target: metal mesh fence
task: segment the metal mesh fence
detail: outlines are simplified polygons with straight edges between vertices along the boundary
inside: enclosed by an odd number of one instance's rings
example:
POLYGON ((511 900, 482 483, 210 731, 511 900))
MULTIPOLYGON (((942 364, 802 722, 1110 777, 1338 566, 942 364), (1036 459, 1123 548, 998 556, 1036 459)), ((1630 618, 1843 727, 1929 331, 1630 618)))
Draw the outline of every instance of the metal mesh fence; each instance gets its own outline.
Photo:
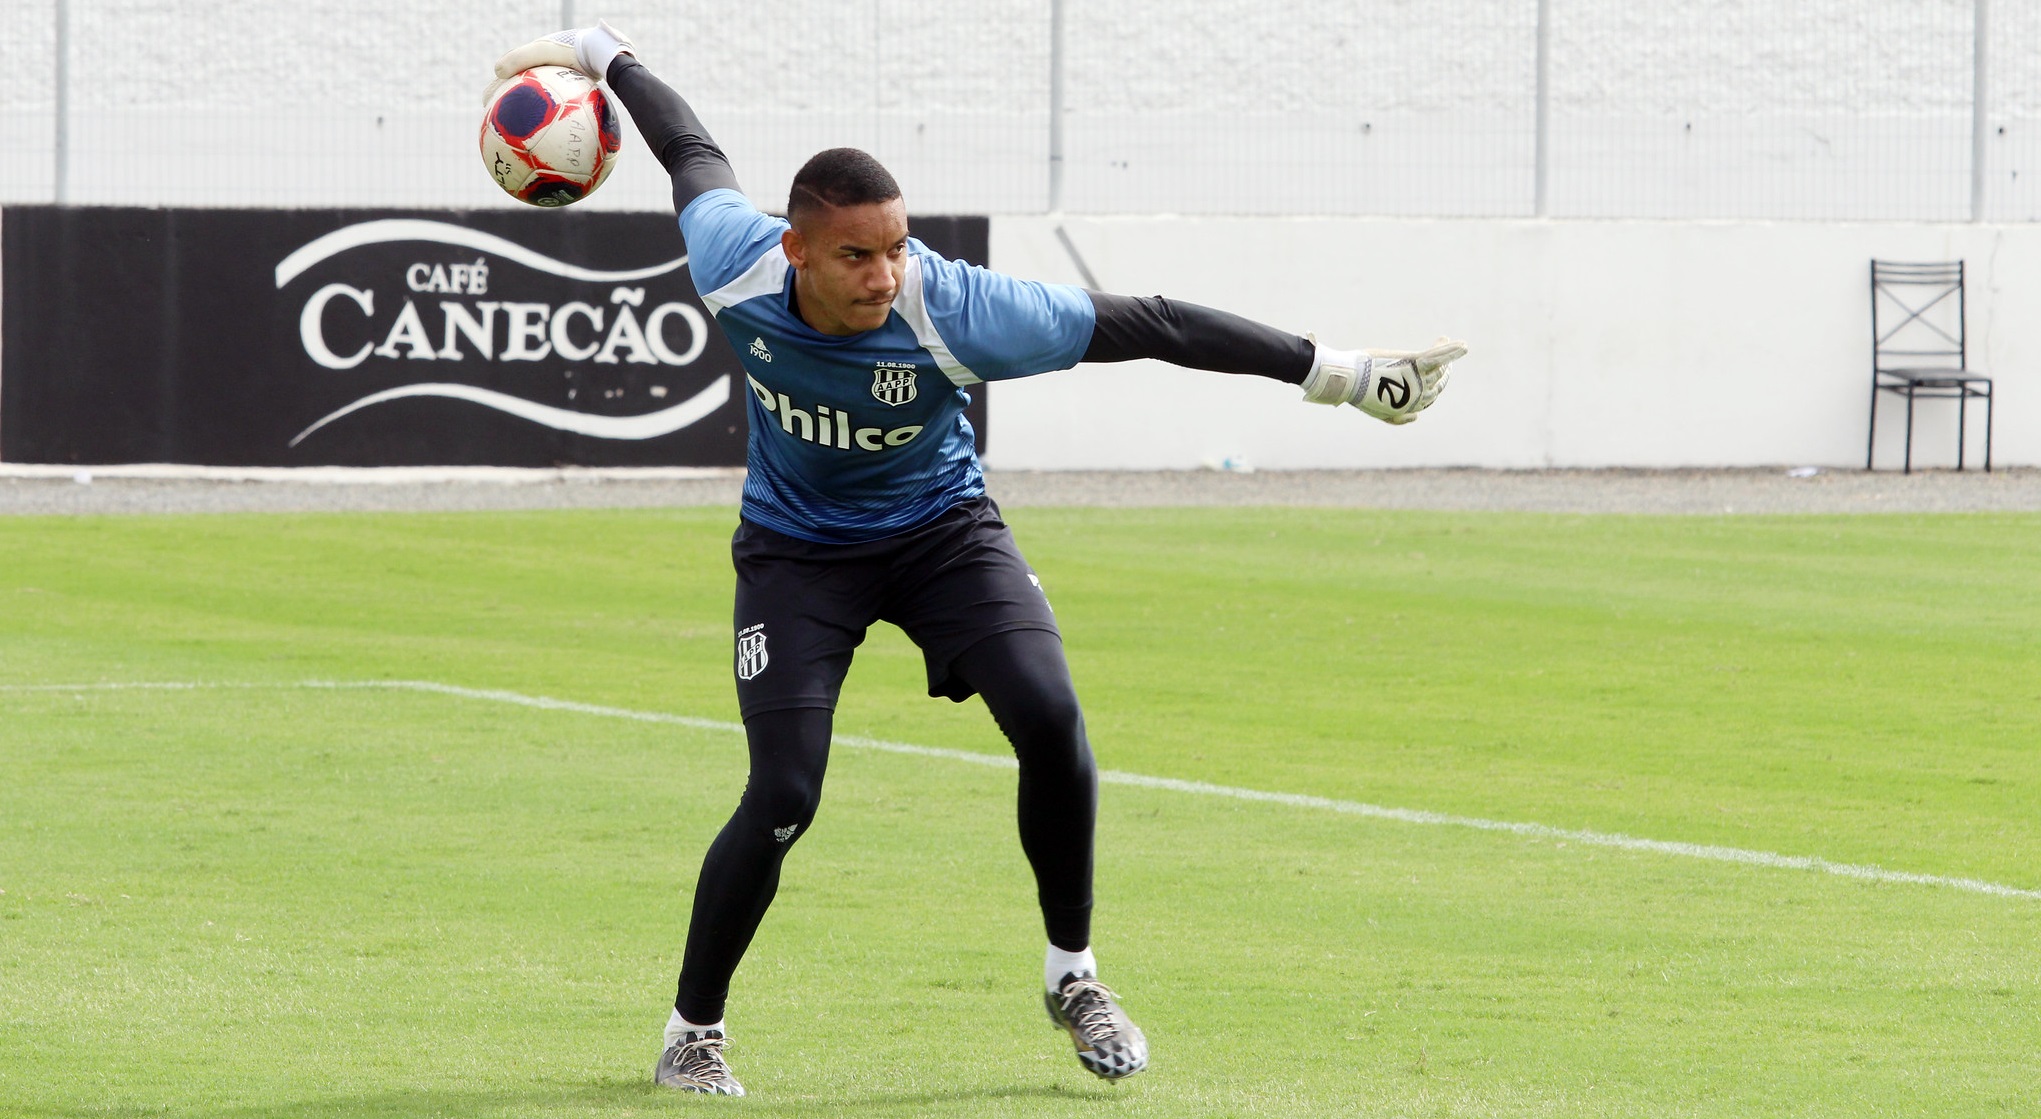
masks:
POLYGON ((2007 3, 2002 0, 1989 10, 1986 116, 1983 170, 1985 217, 1998 220, 2041 221, 2041 49, 2041 4, 2026 2, 2007 3))
POLYGON ((1970 210, 1972 9, 1967 0, 1888 3, 1624 5, 1563 0, 1552 5, 1550 196, 1553 214, 1571 216, 1966 219, 1970 210))
MULTIPOLYGON (((907 0, 785 0, 732 15, 727 4, 618 0, 599 12, 637 36, 643 59, 693 101, 760 203, 777 207, 798 163, 823 146, 864 146, 889 163, 920 212, 1171 213, 2041 221, 2041 4, 2003 0, 1699 0, 1680 6, 1615 0, 1363 0, 1335 5, 1316 0, 983 0, 938 10, 907 0)), ((488 207, 513 205, 483 175, 474 140, 488 62, 505 47, 598 11, 594 0, 512 0, 489 5, 268 0, 1 0, 0 201, 159 205, 488 207)), ((615 176, 586 206, 665 209, 665 176, 635 143, 615 176)))
MULTIPOLYGON (((731 19, 728 4, 639 2, 604 5, 610 20, 644 45, 639 57, 687 96, 731 158, 746 189, 766 206, 784 205, 787 185, 802 162, 819 150, 836 146, 860 147, 878 154, 900 180, 912 205, 924 212, 1028 212, 1045 206, 1050 54, 1050 10, 1042 0, 979 0, 933 20, 928 5, 897 0, 790 0, 747 8, 741 19, 731 19)), ((658 205, 667 205, 664 181, 656 184, 658 205)))
POLYGON ((1274 4, 1252 0, 1217 0, 1170 10, 1149 0, 1071 0, 1066 37, 1068 166, 1065 208, 1093 212, 1450 214, 1489 215, 1529 214, 1534 140, 1536 2, 1441 0, 1434 3, 1274 4))

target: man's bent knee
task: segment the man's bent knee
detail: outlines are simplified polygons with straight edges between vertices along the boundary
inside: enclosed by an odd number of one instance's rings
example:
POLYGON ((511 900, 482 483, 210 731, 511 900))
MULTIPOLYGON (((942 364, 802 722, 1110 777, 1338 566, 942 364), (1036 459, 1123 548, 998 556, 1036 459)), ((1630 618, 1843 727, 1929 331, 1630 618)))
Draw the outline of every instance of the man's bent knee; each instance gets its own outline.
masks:
POLYGON ((768 834, 778 844, 789 845, 808 829, 819 809, 820 783, 774 780, 761 785, 755 773, 753 783, 747 788, 737 815, 743 826, 768 834))

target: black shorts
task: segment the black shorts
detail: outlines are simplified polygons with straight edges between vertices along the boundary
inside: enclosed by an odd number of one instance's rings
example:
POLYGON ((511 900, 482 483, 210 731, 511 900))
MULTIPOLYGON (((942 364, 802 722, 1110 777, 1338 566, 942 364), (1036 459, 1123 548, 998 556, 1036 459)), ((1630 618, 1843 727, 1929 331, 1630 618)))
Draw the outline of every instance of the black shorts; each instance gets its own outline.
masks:
POLYGON ((749 522, 742 522, 731 543, 735 571, 736 682, 742 715, 800 707, 835 708, 854 651, 874 621, 898 625, 924 653, 929 694, 962 702, 976 690, 951 673, 953 661, 973 644, 995 633, 1025 629, 1058 632, 1048 601, 992 501, 982 496, 955 506, 922 526, 883 540, 853 544, 824 544, 799 539, 749 522))

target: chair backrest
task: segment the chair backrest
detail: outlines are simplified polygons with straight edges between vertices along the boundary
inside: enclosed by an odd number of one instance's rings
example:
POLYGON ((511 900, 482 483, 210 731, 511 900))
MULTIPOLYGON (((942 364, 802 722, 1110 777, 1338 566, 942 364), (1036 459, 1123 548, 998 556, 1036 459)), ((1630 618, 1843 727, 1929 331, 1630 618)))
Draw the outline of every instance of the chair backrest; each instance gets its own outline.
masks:
POLYGON ((1963 261, 1923 263, 1883 261, 1871 260, 1871 281, 1874 379, 1881 370, 1965 369, 1967 354, 1964 267, 1963 261))

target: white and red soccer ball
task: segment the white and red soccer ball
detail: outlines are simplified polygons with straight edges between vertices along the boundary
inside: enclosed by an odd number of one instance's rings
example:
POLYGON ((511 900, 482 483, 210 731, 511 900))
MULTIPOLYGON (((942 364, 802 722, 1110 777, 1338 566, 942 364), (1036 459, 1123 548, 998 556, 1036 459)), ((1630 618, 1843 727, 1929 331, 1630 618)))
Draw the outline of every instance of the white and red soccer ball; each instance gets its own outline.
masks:
POLYGON ((602 185, 620 154, 622 139, 616 110, 604 92, 587 76, 567 67, 543 66, 524 71, 507 81, 489 99, 480 134, 480 151, 490 174, 500 187, 518 200, 542 207, 560 207, 576 202, 602 185))

